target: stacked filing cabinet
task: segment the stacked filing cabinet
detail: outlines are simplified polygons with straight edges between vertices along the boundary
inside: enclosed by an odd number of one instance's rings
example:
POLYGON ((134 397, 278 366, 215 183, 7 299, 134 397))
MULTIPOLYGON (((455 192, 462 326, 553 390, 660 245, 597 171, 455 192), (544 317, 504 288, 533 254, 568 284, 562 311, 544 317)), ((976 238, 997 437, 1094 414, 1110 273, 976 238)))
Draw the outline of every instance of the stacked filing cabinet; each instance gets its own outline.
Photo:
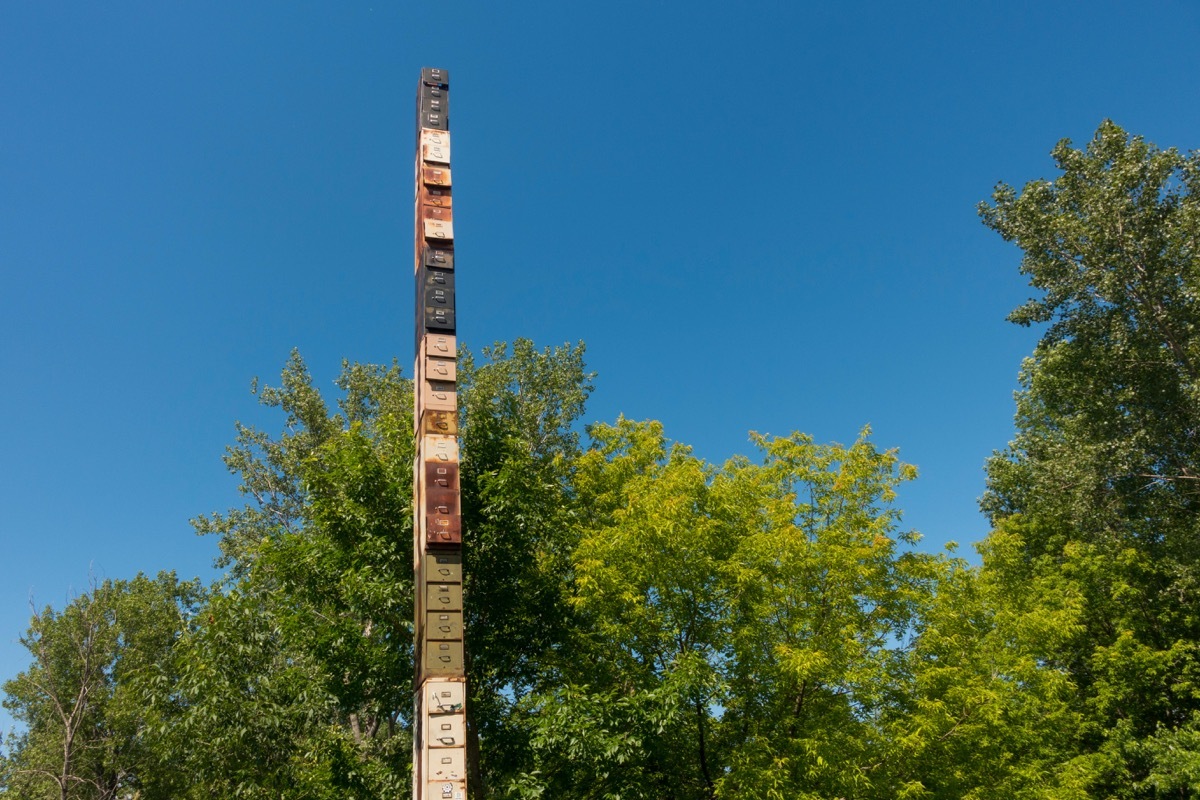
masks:
POLYGON ((418 93, 415 272, 416 306, 415 413, 417 452, 414 468, 415 644, 416 680, 414 730, 413 800, 466 800, 466 682, 463 645, 462 534, 459 480, 458 417, 456 383, 455 261, 449 127, 449 82, 446 70, 423 68, 418 93))

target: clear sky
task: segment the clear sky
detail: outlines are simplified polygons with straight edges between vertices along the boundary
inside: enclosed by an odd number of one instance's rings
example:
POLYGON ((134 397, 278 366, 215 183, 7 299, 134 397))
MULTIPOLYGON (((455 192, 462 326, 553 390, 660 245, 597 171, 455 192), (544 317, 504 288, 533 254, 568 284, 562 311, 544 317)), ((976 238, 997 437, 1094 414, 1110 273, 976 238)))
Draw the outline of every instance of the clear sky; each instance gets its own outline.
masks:
POLYGON ((925 547, 978 541, 987 529, 977 510, 985 457, 1010 439, 1017 368, 1037 338, 1003 319, 1029 292, 1017 269, 1019 253, 977 222, 975 207, 999 180, 1015 184, 1054 174, 1048 151, 1063 136, 1083 144, 1105 117, 1165 147, 1200 148, 1200 7, 1194 2, 605 2, 601 3, 9 2, 0 5, 0 678, 14 676, 28 661, 16 640, 28 623, 29 603, 59 605, 97 579, 168 569, 209 578, 217 543, 192 535, 187 519, 237 503, 236 483, 219 462, 236 420, 276 426, 248 392, 252 377, 274 378, 296 347, 327 390, 343 359, 411 364, 411 207, 415 84, 423 64, 451 71, 460 339, 473 347, 525 335, 543 346, 584 339, 598 380, 588 419, 659 418, 669 434, 715 462, 748 449, 747 430, 849 442, 869 422, 876 441, 920 467, 922 477, 900 495, 906 524, 925 533, 925 547))

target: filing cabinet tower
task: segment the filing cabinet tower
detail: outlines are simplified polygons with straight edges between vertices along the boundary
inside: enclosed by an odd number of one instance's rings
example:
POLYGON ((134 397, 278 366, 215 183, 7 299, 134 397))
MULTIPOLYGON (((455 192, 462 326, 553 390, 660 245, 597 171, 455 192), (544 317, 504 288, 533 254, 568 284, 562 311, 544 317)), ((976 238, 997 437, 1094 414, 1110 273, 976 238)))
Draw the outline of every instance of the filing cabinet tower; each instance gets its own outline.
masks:
POLYGON ((456 381, 455 266, 449 128, 449 77, 446 69, 424 68, 418 90, 415 221, 416 342, 414 419, 417 444, 414 468, 415 674, 413 800, 466 800, 465 677, 463 631, 461 532, 456 381))

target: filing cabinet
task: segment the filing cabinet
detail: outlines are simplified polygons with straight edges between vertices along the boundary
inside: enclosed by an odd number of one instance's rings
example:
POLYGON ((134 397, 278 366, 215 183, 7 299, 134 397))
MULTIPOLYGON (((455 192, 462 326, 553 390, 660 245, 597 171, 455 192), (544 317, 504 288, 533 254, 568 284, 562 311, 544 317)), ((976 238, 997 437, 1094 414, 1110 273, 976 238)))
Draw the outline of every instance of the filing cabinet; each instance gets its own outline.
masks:
POLYGON ((435 515, 456 515, 460 513, 460 504, 458 492, 427 487, 424 493, 426 514, 435 515))
POLYGON ((449 112, 449 96, 447 91, 438 87, 426 87, 420 94, 419 101, 419 112, 423 115, 431 113, 447 116, 449 112))
POLYGON ((452 241, 454 237, 452 221, 447 221, 435 219, 423 218, 421 222, 424 238, 433 241, 452 241))
POLYGON ((442 681, 432 680, 427 682, 424 688, 424 709, 426 714, 464 713, 465 705, 465 684, 460 681, 442 681))
MULTIPOLYGON (((443 464, 454 464, 457 469, 459 459, 457 440, 453 437, 434 435, 422 435, 421 440, 421 457, 426 463, 443 464)), ((458 474, 456 470, 454 474, 456 479, 458 474)))
POLYGON ((463 622, 462 611, 430 611, 426 613, 425 638, 429 641, 461 641, 463 637, 463 622))
POLYGON ((435 87, 443 89, 448 89, 449 85, 449 71, 441 68, 427 68, 421 69, 421 85, 424 87, 435 87))
POLYGON ((433 186, 424 186, 419 194, 419 201, 422 205, 431 206, 439 206, 447 208, 451 208, 453 204, 451 189, 433 186))
POLYGON ((458 516, 457 509, 457 502, 448 497, 443 498, 431 497, 427 491, 425 508, 427 517, 447 518, 451 516, 458 516))
POLYGON ((461 583, 462 577, 462 558, 460 553, 429 552, 422 555, 421 568, 422 566, 424 580, 429 583, 461 583))
POLYGON ((428 612, 456 611, 462 612, 462 584, 450 583, 431 583, 426 586, 426 608, 428 612))
POLYGON ((439 302, 452 308, 455 283, 454 273, 448 269, 427 267, 422 266, 418 271, 416 279, 419 295, 423 303, 439 302), (435 301, 436 297, 444 298, 439 301, 435 301))
POLYGON ((422 351, 425 356, 452 359, 456 357, 456 337, 448 334, 430 334, 423 337, 423 344, 422 351))
POLYGON ((452 461, 435 461, 427 460, 424 467, 425 471, 425 486, 427 491, 433 489, 453 489, 456 493, 459 488, 459 466, 456 460, 452 461))
POLYGON ((455 315, 454 310, 433 305, 423 305, 419 307, 422 322, 421 326, 424 332, 452 332, 456 331, 455 315))
POLYGON ((429 163, 450 165, 450 137, 448 132, 434 129, 422 128, 420 136, 420 150, 422 160, 429 163))
POLYGON ((447 270, 454 270, 454 251, 448 248, 432 246, 423 247, 422 262, 424 266, 436 269, 447 270))
POLYGON ((426 289, 433 288, 447 289, 453 291, 455 282, 454 272, 448 269, 435 267, 423 267, 418 276, 418 281, 422 288, 423 293, 426 289))
POLYGON ((422 112, 420 119, 420 124, 422 128, 444 130, 448 129, 448 121, 446 115, 435 112, 422 112))
POLYGON ((447 167, 434 166, 422 166, 421 171, 422 181, 425 186, 450 187, 452 178, 451 168, 447 167))
POLYGON ((449 95, 447 91, 438 87, 426 87, 420 94, 418 101, 420 114, 424 115, 432 113, 448 117, 449 111, 449 95))
POLYGON ((424 800, 466 800, 466 783, 464 779, 457 781, 432 781, 427 784, 424 800))
POLYGON ((466 800, 466 780, 452 781, 447 781, 433 781, 427 782, 424 800, 466 800))
POLYGON ((444 320, 436 324, 446 324, 453 325, 455 306, 454 290, 444 285, 426 285, 423 291, 423 311, 426 329, 435 324, 435 320, 444 320))
MULTIPOLYGON (((452 781, 465 779, 465 748, 437 748, 429 751, 425 776, 430 781, 452 781)), ((439 793, 438 797, 443 788, 439 785, 434 787, 439 793)))
POLYGON ((429 86, 423 86, 418 99, 418 128, 446 131, 449 127, 449 98, 448 93, 443 87, 429 86))
POLYGON ((421 432, 429 434, 437 434, 451 436, 457 435, 457 412, 453 411, 427 410, 422 413, 422 419, 421 432))
POLYGON ((423 380, 422 385, 422 408, 428 410, 457 411, 456 388, 455 382, 423 380))
POLYGON ((465 714, 447 714, 427 715, 425 719, 425 741, 430 748, 452 748, 465 746, 465 714))
POLYGON ((448 381, 456 381, 456 361, 452 358, 435 358, 426 357, 424 377, 431 380, 448 381))
POLYGON ((451 207, 429 204, 422 204, 420 211, 420 215, 423 220, 427 220, 440 221, 448 223, 452 222, 453 218, 453 211, 451 207))
POLYGON ((461 516, 457 514, 435 515, 426 515, 426 545, 430 547, 457 545, 461 545, 461 516))
POLYGON ((445 334, 453 333, 455 327, 455 304, 454 285, 451 273, 444 271, 431 271, 423 269, 418 273, 417 304, 417 331, 418 339, 426 333, 445 334))
POLYGON ((424 800, 466 800, 466 787, 465 780, 461 781, 435 781, 427 783, 424 800))
POLYGON ((441 68, 423 68, 417 94, 417 132, 415 309, 417 354, 415 431, 419 437, 414 465, 417 592, 416 602, 418 686, 416 699, 419 722, 415 727, 414 796, 419 800, 467 800, 467 781, 462 539, 458 426, 455 320, 456 285, 449 123, 449 73, 441 68))
POLYGON ((441 311, 454 312, 454 281, 439 281, 431 279, 426 272, 424 284, 421 288, 421 299, 425 301, 426 313, 441 311))
POLYGON ((453 310, 432 305, 422 305, 423 328, 427 331, 437 332, 442 331, 456 331, 455 314, 453 310))
POLYGON ((443 641, 425 642, 424 651, 424 671, 426 675, 462 675, 464 670, 463 650, 461 642, 443 641))

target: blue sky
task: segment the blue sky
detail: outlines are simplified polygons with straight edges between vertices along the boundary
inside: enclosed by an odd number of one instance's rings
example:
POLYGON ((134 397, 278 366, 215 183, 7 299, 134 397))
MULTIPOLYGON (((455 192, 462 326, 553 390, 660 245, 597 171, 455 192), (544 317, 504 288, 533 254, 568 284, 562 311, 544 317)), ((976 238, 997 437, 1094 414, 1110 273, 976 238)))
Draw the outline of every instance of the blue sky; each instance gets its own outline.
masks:
POLYGON ((187 519, 237 503, 236 483, 219 462, 236 420, 276 426, 248 392, 252 377, 273 378, 296 347, 328 390, 342 359, 411 363, 411 224, 413 96, 421 65, 451 70, 460 338, 473 347, 525 335, 543 346, 584 339, 598 379, 589 419, 653 418, 712 461, 747 451, 747 430, 849 442, 864 424, 922 472, 900 495, 907 525, 924 532, 926 547, 981 539, 987 528, 977 509, 985 457, 1010 439, 1017 368, 1037 338, 1003 319, 1029 292, 1017 269, 1019 253, 979 224, 974 208, 1000 179, 1015 184, 1054 174, 1047 151, 1063 136, 1083 144, 1105 117, 1165 147, 1200 148, 1199 6, 1191 2, 693 3, 3 3, 0 16, 0 677, 13 676, 27 661, 16 639, 28 624, 29 602, 59 605, 97 579, 170 569, 210 577, 216 542, 193 536, 187 519))

